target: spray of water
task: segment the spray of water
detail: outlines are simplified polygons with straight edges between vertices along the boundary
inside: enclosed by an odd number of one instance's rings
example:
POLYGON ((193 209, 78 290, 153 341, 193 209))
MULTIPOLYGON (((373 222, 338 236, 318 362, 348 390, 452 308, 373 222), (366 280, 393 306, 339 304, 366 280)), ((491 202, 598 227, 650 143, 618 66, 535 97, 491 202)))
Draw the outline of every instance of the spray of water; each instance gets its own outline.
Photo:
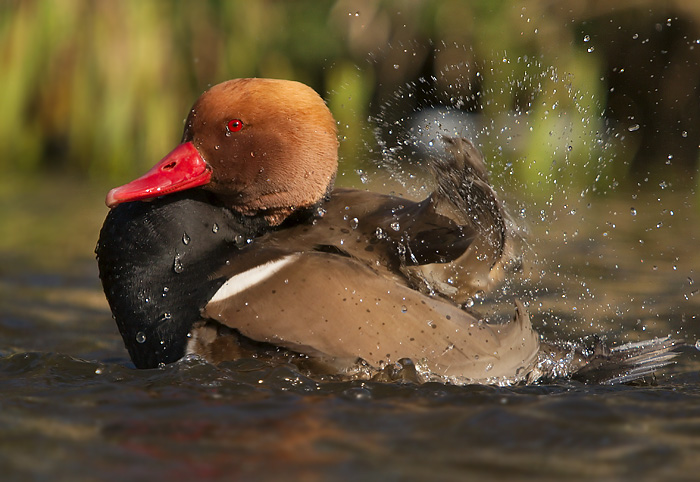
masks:
MULTIPOLYGON (((475 307, 494 317, 508 314, 512 306, 504 301, 517 297, 525 301, 539 329, 548 337, 566 337, 606 331, 599 323, 594 290, 570 268, 557 260, 557 247, 574 243, 589 244, 593 240, 580 238, 577 225, 586 222, 593 193, 612 191, 616 188, 614 157, 620 138, 608 128, 595 95, 582 89, 573 76, 526 56, 514 57, 505 52, 478 62, 472 49, 463 46, 442 44, 434 47, 434 63, 447 56, 451 61, 433 72, 391 89, 380 86, 387 93, 376 100, 368 123, 373 135, 366 137, 366 151, 377 163, 374 169, 358 169, 359 178, 375 190, 378 183, 392 192, 416 199, 427 197, 433 185, 425 165, 444 150, 441 135, 462 136, 471 139, 483 153, 490 170, 492 182, 510 214, 517 237, 522 238, 523 268, 521 275, 511 280, 496 292, 475 297, 475 307)), ((391 47, 370 56, 369 64, 380 64, 396 47, 406 51, 407 46, 391 47)))

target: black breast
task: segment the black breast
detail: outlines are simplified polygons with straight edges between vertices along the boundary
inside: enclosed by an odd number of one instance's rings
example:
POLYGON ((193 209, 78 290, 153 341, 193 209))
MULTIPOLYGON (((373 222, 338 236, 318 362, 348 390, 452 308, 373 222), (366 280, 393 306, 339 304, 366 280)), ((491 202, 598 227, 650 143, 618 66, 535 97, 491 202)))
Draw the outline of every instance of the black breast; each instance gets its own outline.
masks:
POLYGON ((268 224, 261 218, 243 217, 217 205, 205 191, 194 189, 181 193, 173 194, 148 202, 136 202, 121 204, 110 211, 102 228, 96 251, 101 281, 112 312, 133 362, 138 368, 148 368, 175 361, 184 355, 187 342, 187 335, 193 323, 200 319, 200 310, 225 280, 215 278, 213 274, 237 253, 238 247, 266 230, 268 224))

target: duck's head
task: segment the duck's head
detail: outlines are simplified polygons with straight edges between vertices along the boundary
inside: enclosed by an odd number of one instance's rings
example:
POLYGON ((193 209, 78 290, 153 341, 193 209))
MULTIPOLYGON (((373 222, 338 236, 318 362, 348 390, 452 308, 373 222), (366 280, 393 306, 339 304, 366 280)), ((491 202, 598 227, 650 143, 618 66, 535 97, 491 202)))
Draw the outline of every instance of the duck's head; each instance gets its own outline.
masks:
POLYGON ((335 121, 324 102, 314 90, 303 84, 293 81, 266 79, 235 79, 216 85, 201 95, 192 108, 186 122, 182 142, 143 176, 108 193, 106 203, 110 208, 124 202, 147 199, 199 186, 214 193, 226 206, 245 215, 263 214, 271 224, 280 224, 293 210, 317 204, 331 188, 337 168, 337 134, 335 121))

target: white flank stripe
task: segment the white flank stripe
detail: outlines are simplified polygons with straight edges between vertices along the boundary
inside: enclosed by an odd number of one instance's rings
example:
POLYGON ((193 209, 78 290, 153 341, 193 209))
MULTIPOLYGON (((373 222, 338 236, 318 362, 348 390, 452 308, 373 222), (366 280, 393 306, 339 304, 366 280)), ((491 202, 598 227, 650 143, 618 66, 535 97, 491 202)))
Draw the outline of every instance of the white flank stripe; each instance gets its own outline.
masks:
POLYGON ((219 289, 209 301, 210 303, 217 302, 236 295, 274 275, 284 267, 299 258, 297 254, 292 254, 263 264, 238 274, 228 279, 219 289))

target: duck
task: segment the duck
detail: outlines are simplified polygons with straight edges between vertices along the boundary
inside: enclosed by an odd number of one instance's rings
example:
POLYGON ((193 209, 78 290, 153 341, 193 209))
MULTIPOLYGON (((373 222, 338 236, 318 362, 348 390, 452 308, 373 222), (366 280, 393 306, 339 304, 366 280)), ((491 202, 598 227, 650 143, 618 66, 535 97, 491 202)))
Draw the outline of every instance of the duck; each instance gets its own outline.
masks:
MULTIPOLYGON (((96 251, 100 278, 109 306, 131 359, 137 368, 157 368, 191 355, 216 364, 248 357, 281 358, 313 372, 335 375, 375 375, 388 367, 410 367, 423 380, 510 384, 587 371, 612 357, 611 350, 586 350, 542 342, 522 302, 513 299, 514 311, 508 322, 491 322, 468 307, 474 296, 497 288, 518 267, 517 239, 511 221, 490 182, 485 160, 476 146, 466 138, 443 136, 444 152, 429 162, 435 189, 421 202, 367 190, 333 187, 338 167, 338 136, 335 119, 316 90, 291 80, 247 78, 225 81, 206 90, 189 111, 181 142, 143 176, 109 191, 105 201, 110 210, 101 229, 96 251)), ((618 349, 605 377, 615 379, 646 374, 669 360, 674 343, 670 338, 618 349)))

